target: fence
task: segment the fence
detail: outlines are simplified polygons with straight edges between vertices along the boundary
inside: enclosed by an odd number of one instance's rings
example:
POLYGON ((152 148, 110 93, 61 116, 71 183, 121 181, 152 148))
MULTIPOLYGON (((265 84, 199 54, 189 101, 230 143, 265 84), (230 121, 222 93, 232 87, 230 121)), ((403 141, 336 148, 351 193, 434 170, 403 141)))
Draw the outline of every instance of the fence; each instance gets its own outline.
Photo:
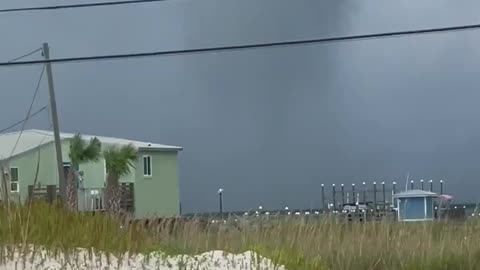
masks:
MULTIPOLYGON (((104 211, 106 206, 105 193, 105 188, 80 188, 78 191, 78 211, 104 211)), ((49 203, 52 203, 58 199, 60 199, 59 192, 59 188, 55 185, 45 185, 47 186, 36 185, 38 186, 28 185, 28 198, 32 200, 38 200, 45 201, 49 203)), ((134 190, 134 183, 120 183, 120 194, 121 198, 120 205, 122 211, 126 212, 133 213, 135 209, 134 190)))
POLYGON ((29 185, 28 188, 28 199, 31 200, 40 200, 45 201, 49 203, 53 203, 55 201, 59 198, 59 190, 57 186, 55 185, 48 185, 44 186, 38 185, 37 186, 29 185))
POLYGON ((121 199, 120 206, 122 210, 126 212, 133 213, 135 209, 134 190, 134 184, 132 183, 121 183, 120 188, 121 199))
POLYGON ((90 211, 88 212, 105 211, 105 205, 104 188, 80 188, 78 191, 78 207, 79 211, 90 211))

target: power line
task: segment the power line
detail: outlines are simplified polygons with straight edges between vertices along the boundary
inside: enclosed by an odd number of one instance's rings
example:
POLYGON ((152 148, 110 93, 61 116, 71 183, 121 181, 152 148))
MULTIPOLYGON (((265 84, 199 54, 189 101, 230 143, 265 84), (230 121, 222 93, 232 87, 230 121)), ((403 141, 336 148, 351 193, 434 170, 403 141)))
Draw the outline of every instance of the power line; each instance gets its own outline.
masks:
POLYGON ((45 67, 43 67, 38 80, 37 83, 32 100, 28 109, 27 114, 22 124, 22 126, 18 136, 15 144, 10 154, 10 155, 9 159, 14 153, 22 135, 26 125, 28 121, 31 117, 31 112, 38 93, 41 83, 45 69, 45 67))
POLYGON ((226 46, 209 47, 203 48, 178 50, 174 50, 147 52, 136 53, 103 55, 79 57, 55 58, 57 59, 41 60, 23 61, 8 63, 10 62, 0 62, 0 66, 14 66, 31 65, 49 63, 63 63, 85 61, 110 60, 130 58, 134 58, 160 56, 168 56, 201 53, 205 53, 229 51, 249 49, 254 49, 303 45, 360 40, 367 39, 388 38, 412 35, 428 34, 457 31, 475 30, 480 28, 480 24, 471 24, 469 25, 465 25, 449 27, 423 29, 392 32, 387 32, 371 34, 355 35, 335 37, 312 39, 297 40, 276 42, 226 46))
POLYGON ((89 3, 77 4, 63 5, 41 6, 34 7, 18 8, 4 9, 0 10, 0 13, 18 12, 33 11, 59 10, 62 9, 86 8, 90 7, 113 6, 132 4, 137 4, 157 2, 163 2, 168 0, 130 0, 126 1, 115 1, 109 2, 89 3))
POLYGON ((49 107, 46 106, 44 106, 42 107, 36 111, 32 113, 31 114, 29 118, 25 118, 10 125, 5 128, 0 130, 0 134, 10 130, 21 124, 29 119, 33 118, 34 117, 44 111, 49 107))
POLYGON ((21 56, 20 56, 8 61, 8 63, 14 62, 21 59, 25 58, 31 55, 32 55, 37 52, 42 51, 42 48, 39 48, 35 50, 21 56))

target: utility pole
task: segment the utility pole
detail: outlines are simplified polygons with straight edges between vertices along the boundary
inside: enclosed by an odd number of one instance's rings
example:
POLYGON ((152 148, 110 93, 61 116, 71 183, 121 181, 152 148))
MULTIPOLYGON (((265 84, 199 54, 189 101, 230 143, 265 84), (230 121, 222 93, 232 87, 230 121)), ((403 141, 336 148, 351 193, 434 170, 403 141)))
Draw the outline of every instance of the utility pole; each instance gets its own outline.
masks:
MULTIPOLYGON (((64 171, 63 164, 61 144, 60 134, 55 96, 54 89, 54 85, 51 66, 50 62, 46 62, 45 65, 47 76, 49 90, 50 108, 54 137, 58 174, 59 185, 60 195, 64 204, 66 199, 66 184, 64 171)), ((43 55, 45 60, 49 60, 49 48, 48 43, 43 43, 43 55)))

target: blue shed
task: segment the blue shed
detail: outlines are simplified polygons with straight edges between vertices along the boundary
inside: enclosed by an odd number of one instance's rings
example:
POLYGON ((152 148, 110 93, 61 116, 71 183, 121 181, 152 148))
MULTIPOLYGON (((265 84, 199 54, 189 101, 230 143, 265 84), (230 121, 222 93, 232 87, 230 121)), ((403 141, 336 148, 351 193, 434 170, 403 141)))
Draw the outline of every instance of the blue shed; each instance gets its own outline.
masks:
POLYGON ((409 190, 394 195, 394 197, 397 201, 397 212, 399 221, 425 221, 434 220, 434 201, 439 195, 435 193, 422 190, 409 190))

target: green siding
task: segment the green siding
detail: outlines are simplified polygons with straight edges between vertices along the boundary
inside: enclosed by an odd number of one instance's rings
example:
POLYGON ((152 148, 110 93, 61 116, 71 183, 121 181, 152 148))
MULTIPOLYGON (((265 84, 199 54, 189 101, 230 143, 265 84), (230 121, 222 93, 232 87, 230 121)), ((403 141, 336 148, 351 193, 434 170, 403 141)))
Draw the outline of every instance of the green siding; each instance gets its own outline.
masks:
POLYGON ((173 216, 179 214, 179 184, 178 177, 177 156, 177 152, 139 152, 136 168, 139 168, 136 170, 135 195, 135 214, 136 218, 143 218, 161 216, 173 216), (152 159, 152 177, 146 177, 143 174, 143 155, 149 155, 152 159))
POLYGON ((55 157, 53 144, 49 143, 33 151, 30 151, 15 157, 8 162, 9 167, 18 167, 19 189, 19 193, 10 193, 12 199, 16 201, 21 200, 21 201, 25 200, 28 195, 28 185, 32 185, 34 182, 38 160, 40 159, 39 172, 38 170, 37 183, 44 185, 51 184, 55 184, 58 178, 55 173, 55 157))
POLYGON ((103 188, 105 184, 105 174, 104 169, 105 171, 103 159, 96 162, 86 163, 79 166, 80 171, 83 171, 84 188, 103 188))
MULTIPOLYGON (((81 164, 80 163, 79 170, 84 172, 83 178, 84 180, 84 188, 103 188, 104 186, 105 176, 104 172, 105 168, 104 167, 104 162, 102 158, 97 162, 93 162, 81 164)), ((62 141, 62 156, 64 162, 70 162, 69 153, 69 141, 62 141)), ((55 178, 57 184, 58 182, 58 177, 55 172, 55 178)))
MULTIPOLYGON (((104 187, 106 175, 105 174, 105 161, 102 157, 98 160, 100 161, 81 164, 79 167, 80 171, 84 171, 84 188, 100 188, 104 187)), ((62 144, 62 154, 64 162, 68 162, 70 160, 68 156, 69 150, 69 142, 65 140, 62 144)), ((135 168, 132 168, 131 173, 121 178, 119 182, 135 182, 135 168)), ((103 144, 102 148, 109 147, 109 145, 103 144)))
MULTIPOLYGON (((150 151, 148 152, 139 152, 137 160, 129 175, 125 176, 120 179, 121 182, 133 182, 135 190, 135 214, 136 218, 142 218, 160 216, 173 216, 179 214, 179 180, 178 173, 177 152, 173 151, 150 151), (143 155, 149 155, 152 159, 152 177, 144 177, 143 172, 143 155)), ((35 150, 26 152, 11 159, 8 164, 11 167, 19 167, 19 193, 11 193, 11 198, 16 201, 20 200, 23 201, 27 198, 28 192, 28 185, 32 185, 34 181, 38 157, 40 152, 40 168, 38 174, 38 182, 43 185, 54 184, 58 184, 58 179, 54 147, 53 143, 49 143, 35 150)), ((101 159, 97 162, 84 164, 80 165, 80 170, 84 172, 84 187, 89 189, 96 188, 103 188, 105 179, 105 166, 104 159, 101 159)), ((64 141, 62 144, 62 154, 64 162, 68 162, 69 141, 64 141)))

